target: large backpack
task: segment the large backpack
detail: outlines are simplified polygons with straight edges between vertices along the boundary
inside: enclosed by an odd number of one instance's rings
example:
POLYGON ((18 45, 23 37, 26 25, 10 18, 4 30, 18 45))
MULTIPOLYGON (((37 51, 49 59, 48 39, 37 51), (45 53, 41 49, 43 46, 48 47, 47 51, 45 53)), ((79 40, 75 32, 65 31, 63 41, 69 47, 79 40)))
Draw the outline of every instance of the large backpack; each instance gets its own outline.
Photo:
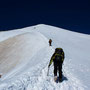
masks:
POLYGON ((55 61, 53 62, 62 63, 63 63, 63 49, 61 48, 56 48, 55 51, 55 56, 54 57, 55 61))

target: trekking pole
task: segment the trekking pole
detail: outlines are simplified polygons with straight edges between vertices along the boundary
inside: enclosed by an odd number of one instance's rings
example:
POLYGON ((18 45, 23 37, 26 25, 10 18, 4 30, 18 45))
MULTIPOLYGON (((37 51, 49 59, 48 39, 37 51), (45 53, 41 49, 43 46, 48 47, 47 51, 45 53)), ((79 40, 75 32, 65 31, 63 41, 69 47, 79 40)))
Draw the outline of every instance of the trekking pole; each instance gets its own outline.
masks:
POLYGON ((48 66, 47 77, 49 74, 49 68, 48 66))

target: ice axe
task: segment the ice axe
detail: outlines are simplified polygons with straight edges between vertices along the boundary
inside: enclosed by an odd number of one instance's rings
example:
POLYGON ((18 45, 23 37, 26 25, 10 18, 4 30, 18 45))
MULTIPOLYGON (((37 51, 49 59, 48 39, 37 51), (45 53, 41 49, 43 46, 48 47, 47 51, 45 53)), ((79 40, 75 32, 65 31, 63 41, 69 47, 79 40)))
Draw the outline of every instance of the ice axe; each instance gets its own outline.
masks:
POLYGON ((47 77, 49 74, 49 68, 48 66, 47 77))

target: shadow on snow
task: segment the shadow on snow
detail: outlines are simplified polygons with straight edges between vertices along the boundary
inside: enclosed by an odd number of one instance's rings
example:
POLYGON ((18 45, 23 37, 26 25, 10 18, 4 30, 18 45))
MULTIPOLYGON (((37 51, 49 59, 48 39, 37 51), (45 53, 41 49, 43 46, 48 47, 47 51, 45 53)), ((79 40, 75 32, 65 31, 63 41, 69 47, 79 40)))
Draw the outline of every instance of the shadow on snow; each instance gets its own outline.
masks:
MULTIPOLYGON (((66 76, 65 78, 64 74, 62 77, 62 81, 60 82, 66 81, 68 80, 66 76)), ((57 77, 56 83, 58 83, 59 81, 59 77, 57 77)))

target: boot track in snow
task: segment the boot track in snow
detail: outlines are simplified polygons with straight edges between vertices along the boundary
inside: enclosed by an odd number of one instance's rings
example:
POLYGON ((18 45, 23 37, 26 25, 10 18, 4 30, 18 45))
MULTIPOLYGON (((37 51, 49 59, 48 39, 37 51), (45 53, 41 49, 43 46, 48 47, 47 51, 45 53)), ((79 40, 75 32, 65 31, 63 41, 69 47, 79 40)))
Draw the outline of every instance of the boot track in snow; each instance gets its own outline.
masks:
MULTIPOLYGON (((63 73, 64 81, 63 79, 62 83, 55 83, 53 79, 53 66, 51 66, 49 71, 50 71, 48 76, 47 77, 48 63, 53 52, 53 48, 49 47, 48 47, 46 51, 42 56, 44 56, 43 60, 34 67, 33 67, 25 73, 20 76, 17 77, 17 79, 10 81, 9 80, 9 84, 6 83, 4 88, 1 90, 84 90, 84 88, 80 81, 71 73, 70 72, 68 69, 68 65, 67 67, 66 63, 64 63, 63 68, 63 73), (66 77, 66 81, 65 79, 66 77)), ((36 57, 39 55, 37 54, 35 57, 36 57)), ((43 51, 39 52, 39 53, 43 53, 41 52, 43 51)))

